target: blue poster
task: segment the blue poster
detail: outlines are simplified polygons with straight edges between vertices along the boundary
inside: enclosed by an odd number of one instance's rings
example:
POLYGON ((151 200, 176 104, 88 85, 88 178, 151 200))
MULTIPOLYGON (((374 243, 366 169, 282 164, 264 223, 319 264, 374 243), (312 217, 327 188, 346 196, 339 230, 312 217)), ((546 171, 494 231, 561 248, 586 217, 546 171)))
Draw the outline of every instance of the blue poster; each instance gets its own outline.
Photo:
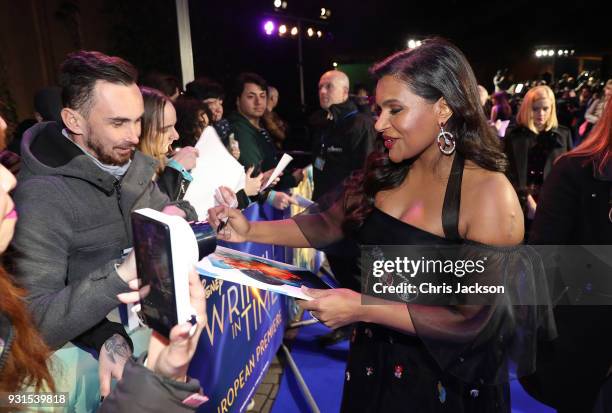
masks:
MULTIPOLYGON (((256 389, 265 375, 270 364, 282 342, 286 322, 289 317, 289 307, 292 301, 285 296, 201 275, 206 294, 207 306, 207 324, 201 336, 196 353, 190 367, 189 375, 200 380, 204 393, 210 400, 200 407, 199 412, 215 413, 244 412, 256 389)), ((275 246, 252 243, 226 244, 225 246, 255 255, 286 262, 291 258, 285 248, 275 246)), ((268 220, 282 218, 277 211, 254 204, 244 211, 249 220, 268 220)))

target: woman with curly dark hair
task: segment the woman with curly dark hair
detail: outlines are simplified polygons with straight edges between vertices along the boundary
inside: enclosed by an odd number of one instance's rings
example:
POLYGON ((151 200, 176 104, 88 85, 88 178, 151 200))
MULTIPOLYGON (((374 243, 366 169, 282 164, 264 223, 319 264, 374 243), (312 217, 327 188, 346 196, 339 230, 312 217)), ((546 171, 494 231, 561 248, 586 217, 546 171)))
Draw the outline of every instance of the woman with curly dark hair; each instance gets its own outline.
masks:
MULTIPOLYGON (((519 254, 517 246, 523 239, 522 213, 515 191, 503 173, 506 159, 480 105, 477 83, 467 59, 455 46, 442 39, 431 39, 414 49, 396 53, 373 67, 372 72, 377 80, 376 101, 381 113, 375 126, 382 138, 368 158, 363 171, 354 175, 346 184, 341 196, 319 207, 319 213, 303 214, 284 221, 249 222, 238 211, 221 207, 209 209, 209 219, 214 227, 227 217, 228 221, 218 237, 231 241, 250 241, 301 247, 323 248, 345 237, 353 237, 363 246, 418 246, 476 248, 499 263, 495 268, 506 275, 519 254)), ((327 290, 303 289, 313 299, 301 302, 301 306, 331 329, 354 324, 345 379, 342 412, 437 412, 509 412, 508 375, 506 360, 520 315, 514 313, 511 305, 429 305, 383 302, 379 305, 367 305, 366 296, 355 289, 340 288, 327 290)), ((370 278, 370 271, 354 274, 357 286, 370 278)), ((521 360, 526 362, 532 354, 522 354, 521 360)), ((526 344, 524 348, 528 353, 533 346, 526 344)))

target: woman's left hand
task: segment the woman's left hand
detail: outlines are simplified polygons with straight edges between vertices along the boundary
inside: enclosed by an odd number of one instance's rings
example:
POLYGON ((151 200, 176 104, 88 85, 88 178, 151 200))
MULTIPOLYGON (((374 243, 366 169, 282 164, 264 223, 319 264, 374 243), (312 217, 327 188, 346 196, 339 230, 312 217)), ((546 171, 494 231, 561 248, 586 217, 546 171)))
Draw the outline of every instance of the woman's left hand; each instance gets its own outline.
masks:
POLYGON ((192 170, 196 165, 197 159, 199 155, 199 151, 196 148, 189 146, 182 148, 174 154, 172 158, 181 165, 188 171, 192 170))
POLYGON ((311 312, 311 314, 328 327, 332 329, 336 329, 362 320, 362 315, 364 308, 361 303, 361 294, 349 289, 342 288, 325 290, 326 289, 313 289, 302 286, 301 290, 305 294, 313 298, 313 300, 307 301, 298 301, 300 307, 311 312))

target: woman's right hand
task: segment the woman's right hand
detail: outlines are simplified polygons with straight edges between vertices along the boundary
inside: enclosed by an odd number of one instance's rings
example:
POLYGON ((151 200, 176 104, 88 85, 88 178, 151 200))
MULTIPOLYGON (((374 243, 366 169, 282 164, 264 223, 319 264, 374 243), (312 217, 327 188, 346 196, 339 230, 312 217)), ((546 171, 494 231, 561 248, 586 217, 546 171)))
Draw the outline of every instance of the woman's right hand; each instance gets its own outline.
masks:
POLYGON ((214 228, 215 232, 223 220, 228 217, 227 222, 220 232, 217 233, 217 238, 226 241, 238 243, 244 242, 248 239, 248 235, 251 228, 249 221, 244 216, 240 210, 226 207, 228 206, 221 205, 208 209, 208 223, 214 228))

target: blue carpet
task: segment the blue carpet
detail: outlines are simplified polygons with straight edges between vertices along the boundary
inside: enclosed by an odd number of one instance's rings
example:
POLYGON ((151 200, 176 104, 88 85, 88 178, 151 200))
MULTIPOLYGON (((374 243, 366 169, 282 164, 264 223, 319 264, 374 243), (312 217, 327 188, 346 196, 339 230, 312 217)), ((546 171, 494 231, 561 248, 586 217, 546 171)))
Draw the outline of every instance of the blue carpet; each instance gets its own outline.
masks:
MULTIPOLYGON (((302 375, 322 413, 333 412, 338 412, 340 406, 346 360, 348 356, 348 341, 344 341, 333 346, 322 348, 316 341, 316 336, 330 332, 324 325, 319 323, 308 326, 301 327, 297 337, 291 343, 290 351, 302 375)), ((289 367, 285 367, 278 394, 271 413, 310 413, 308 407, 293 375, 289 367)), ((307 313, 306 319, 310 318, 309 314, 307 313)))
MULTIPOLYGON (((345 365, 348 353, 348 341, 344 341, 333 346, 325 348, 320 347, 316 341, 317 336, 331 331, 321 324, 315 324, 301 328, 296 338, 291 344, 290 351, 321 412, 326 413, 335 413, 339 411, 342 393, 345 365)), ((290 369, 285 367, 278 394, 271 413, 310 413, 309 409, 290 369)), ((511 382, 512 413, 554 413, 553 409, 539 403, 525 393, 517 380, 511 382)), ((305 318, 311 318, 307 312, 305 318)))
POLYGON ((555 413, 555 410, 541 403, 534 399, 525 392, 520 384, 517 380, 513 380, 510 384, 511 391, 512 413, 555 413))

